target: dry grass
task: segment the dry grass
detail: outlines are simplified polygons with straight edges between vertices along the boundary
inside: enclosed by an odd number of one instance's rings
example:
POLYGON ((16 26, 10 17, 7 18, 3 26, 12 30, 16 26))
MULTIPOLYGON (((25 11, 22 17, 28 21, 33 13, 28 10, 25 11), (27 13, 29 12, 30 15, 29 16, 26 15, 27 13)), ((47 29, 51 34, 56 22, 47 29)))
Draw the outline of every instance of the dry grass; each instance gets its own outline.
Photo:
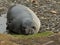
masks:
MULTIPOLYGON (((45 37, 52 35, 54 33, 50 32, 42 32, 44 33, 40 33, 32 35, 16 35, 4 34, 0 34, 0 44, 3 45, 26 45, 24 44, 29 45, 29 44, 32 45, 37 44, 37 41, 38 42, 42 41, 40 42, 42 43, 48 41, 46 40, 47 38, 45 37)), ((39 44, 40 44, 39 42, 38 45, 39 44)), ((48 38, 48 40, 49 40, 49 39, 48 38)))

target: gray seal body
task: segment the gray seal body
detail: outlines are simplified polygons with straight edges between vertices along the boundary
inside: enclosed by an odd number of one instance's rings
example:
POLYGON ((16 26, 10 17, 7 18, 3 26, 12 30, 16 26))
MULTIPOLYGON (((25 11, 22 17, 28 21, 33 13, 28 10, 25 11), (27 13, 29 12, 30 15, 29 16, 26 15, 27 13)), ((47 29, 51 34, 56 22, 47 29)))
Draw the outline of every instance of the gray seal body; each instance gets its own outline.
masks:
POLYGON ((20 34, 31 34, 38 33, 38 32, 40 28, 40 26, 41 24, 39 19, 34 12, 27 7, 23 5, 17 4, 19 5, 15 5, 11 7, 8 11, 7 16, 7 30, 8 30, 15 33, 20 34))

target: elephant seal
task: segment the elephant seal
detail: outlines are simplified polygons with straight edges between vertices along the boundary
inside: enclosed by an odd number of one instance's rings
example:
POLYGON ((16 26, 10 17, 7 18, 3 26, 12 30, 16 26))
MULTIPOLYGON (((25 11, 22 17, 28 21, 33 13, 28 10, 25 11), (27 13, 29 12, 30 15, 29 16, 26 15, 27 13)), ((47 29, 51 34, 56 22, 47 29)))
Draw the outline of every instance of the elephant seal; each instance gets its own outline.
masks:
POLYGON ((23 5, 17 4, 15 5, 10 7, 7 13, 7 30, 8 30, 17 34, 33 34, 38 33, 38 32, 40 28, 40 26, 41 24, 39 19, 34 12, 27 7, 23 5))

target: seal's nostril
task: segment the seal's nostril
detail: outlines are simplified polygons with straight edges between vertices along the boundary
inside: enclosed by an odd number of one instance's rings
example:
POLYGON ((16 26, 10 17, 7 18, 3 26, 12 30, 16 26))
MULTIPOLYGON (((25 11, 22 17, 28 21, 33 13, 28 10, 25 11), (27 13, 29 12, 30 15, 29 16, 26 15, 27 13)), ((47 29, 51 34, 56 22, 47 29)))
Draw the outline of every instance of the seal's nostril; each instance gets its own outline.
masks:
POLYGON ((29 34, 33 34, 33 30, 31 29, 29 29, 29 34))

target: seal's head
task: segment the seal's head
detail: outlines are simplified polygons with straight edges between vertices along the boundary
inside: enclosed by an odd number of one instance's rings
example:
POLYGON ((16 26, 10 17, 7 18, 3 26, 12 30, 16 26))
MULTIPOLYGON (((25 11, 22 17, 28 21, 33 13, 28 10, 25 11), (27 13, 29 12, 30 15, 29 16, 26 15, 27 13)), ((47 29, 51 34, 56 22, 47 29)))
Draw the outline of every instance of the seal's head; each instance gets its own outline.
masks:
POLYGON ((22 24, 22 30, 23 34, 28 34, 26 35, 30 34, 34 34, 36 29, 35 25, 32 20, 24 20, 24 22, 22 24))

